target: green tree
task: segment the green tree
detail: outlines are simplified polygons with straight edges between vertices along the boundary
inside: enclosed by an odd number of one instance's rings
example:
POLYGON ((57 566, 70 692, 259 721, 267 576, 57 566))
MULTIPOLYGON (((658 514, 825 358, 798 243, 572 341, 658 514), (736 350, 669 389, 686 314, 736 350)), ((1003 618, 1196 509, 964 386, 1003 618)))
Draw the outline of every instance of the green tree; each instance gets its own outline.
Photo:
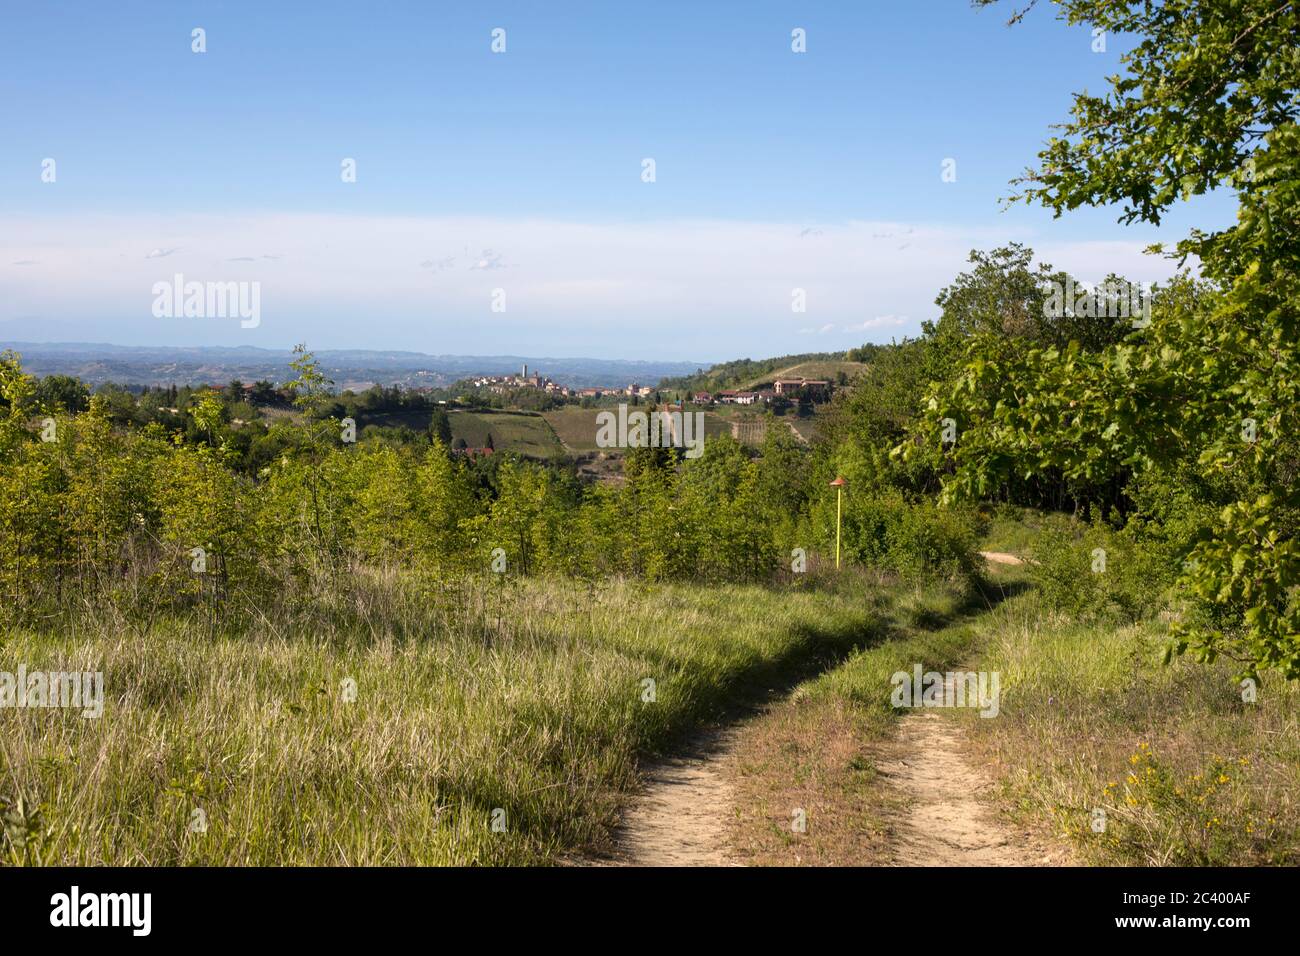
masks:
POLYGON ((432 411, 429 429, 430 436, 435 440, 447 446, 451 445, 453 439, 449 413, 443 408, 435 406, 432 411))
POLYGON ((89 391, 81 381, 73 377, 65 375, 47 375, 40 379, 36 386, 34 398, 37 404, 45 410, 50 412, 61 411, 73 413, 83 411, 89 406, 89 391))
POLYGON ((17 449, 28 437, 26 421, 31 409, 35 388, 33 380, 22 369, 20 355, 10 350, 0 351, 0 411, 3 415, 0 419, 0 455, 6 455, 17 449))
MULTIPOLYGON (((1197 256, 1204 276, 1218 289, 1200 300, 1185 285, 1155 304, 1151 325, 1094 355, 1077 348, 1047 349, 1028 359, 1032 368, 1021 377, 1029 392, 1006 395, 1018 406, 1012 412, 985 405, 958 439, 983 444, 980 455, 959 454, 956 485, 980 485, 994 470, 1059 468, 1067 475, 1091 479, 1121 464, 1143 471, 1190 460, 1232 476, 1239 492, 1189 544, 1183 583, 1201 610, 1178 621, 1171 653, 1193 649, 1203 661, 1223 654, 1239 662, 1245 675, 1273 667, 1290 679, 1300 678, 1300 546, 1294 541, 1300 510, 1293 437, 1300 426, 1300 306, 1300 4, 1278 0, 1168 0, 1160 4, 1127 0, 1060 0, 1061 16, 1069 22, 1139 37, 1103 94, 1079 94, 1059 136, 1051 137, 1014 198, 1043 205, 1059 214, 1083 205, 1122 205, 1121 221, 1156 224, 1176 201, 1222 187, 1235 190, 1240 208, 1235 225, 1215 232, 1195 230, 1172 250, 1177 257, 1197 256), (1042 419, 1029 440, 1020 428, 1042 419), (1003 414, 1002 428, 987 426, 1003 414)), ((978 358, 967 367, 967 385, 1009 369, 977 368, 978 358)))

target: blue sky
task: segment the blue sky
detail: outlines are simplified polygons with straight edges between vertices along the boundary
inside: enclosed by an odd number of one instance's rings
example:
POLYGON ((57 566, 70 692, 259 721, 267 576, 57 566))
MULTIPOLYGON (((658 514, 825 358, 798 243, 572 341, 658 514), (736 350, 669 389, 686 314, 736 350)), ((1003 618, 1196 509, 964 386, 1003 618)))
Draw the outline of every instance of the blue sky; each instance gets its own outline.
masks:
MULTIPOLYGON (((0 339, 283 346, 304 338, 317 347, 379 347, 462 353, 508 352, 711 360, 843 347, 913 333, 970 249, 1019 239, 1088 280, 1114 270, 1151 281, 1170 270, 1139 255, 1154 231, 1118 226, 1114 210, 1082 210, 1054 223, 1045 211, 998 204, 1079 89, 1100 90, 1126 43, 1113 35, 1099 54, 1086 27, 1067 28, 1046 5, 1014 29, 1004 26, 1010 7, 974 10, 963 0, 839 3, 144 3, 85 2, 10 6, 0 40, 0 339), (159 319, 150 314, 151 285, 179 273, 196 280, 260 282, 262 319, 255 329, 221 318, 159 319), (807 53, 791 52, 793 28, 807 30, 807 53), (491 30, 506 29, 506 53, 491 53, 491 30), (356 159, 357 182, 341 182, 342 159, 356 159), (206 30, 207 53, 191 52, 193 28, 206 30), (940 181, 943 159, 956 159, 957 182, 940 181), (43 159, 56 159, 57 181, 41 182, 43 159), (805 289, 807 312, 792 311, 792 289, 805 289), (642 182, 642 159, 655 159, 655 183, 642 182), (496 289, 505 290, 505 313, 489 309, 496 289)), ((1209 196, 1170 217, 1163 238, 1231 219, 1230 196, 1209 196)))

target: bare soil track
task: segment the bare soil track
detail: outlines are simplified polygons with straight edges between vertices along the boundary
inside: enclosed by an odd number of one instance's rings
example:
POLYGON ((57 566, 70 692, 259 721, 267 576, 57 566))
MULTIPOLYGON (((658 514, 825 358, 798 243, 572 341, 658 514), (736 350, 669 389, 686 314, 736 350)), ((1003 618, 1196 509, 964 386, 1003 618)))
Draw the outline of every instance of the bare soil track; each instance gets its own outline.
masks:
POLYGON ((1024 563, 1024 559, 1013 554, 1005 552, 982 551, 978 553, 987 561, 994 564, 1013 565, 1020 565, 1024 563))
POLYGON ((894 753, 880 764, 880 771, 909 798, 907 808, 895 824, 894 865, 915 866, 1030 866, 1052 863, 1048 853, 998 819, 989 798, 990 782, 987 774, 964 754, 960 730, 954 721, 931 710, 920 710, 903 717, 892 745, 894 753))
MULTIPOLYGON (((959 723, 947 715, 921 709, 902 718, 893 739, 882 746, 878 765, 887 785, 901 794, 903 808, 891 822, 892 840, 889 857, 895 865, 942 866, 1018 866, 1059 865, 1065 861, 1060 848, 1050 848, 999 819, 992 804, 990 774, 967 754, 959 723)), ((731 865, 734 861, 727 844, 729 818, 733 817, 735 756, 740 724, 706 730, 681 754, 644 767, 645 789, 629 809, 615 837, 616 851, 612 863, 652 866, 731 865)), ((984 559, 995 564, 1021 564, 1018 556, 999 552, 982 552, 984 559)), ((766 719, 762 713, 749 720, 766 719)))
POLYGON ((627 813, 615 839, 617 851, 612 862, 638 866, 715 866, 727 864, 726 840, 727 820, 733 801, 729 765, 738 729, 734 726, 707 730, 683 753, 644 768, 645 791, 627 813))

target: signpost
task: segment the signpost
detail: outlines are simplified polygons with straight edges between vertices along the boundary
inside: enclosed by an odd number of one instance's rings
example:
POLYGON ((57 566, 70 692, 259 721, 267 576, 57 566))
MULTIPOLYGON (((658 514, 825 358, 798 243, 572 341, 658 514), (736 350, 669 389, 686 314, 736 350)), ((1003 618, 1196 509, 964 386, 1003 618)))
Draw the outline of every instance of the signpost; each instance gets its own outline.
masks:
POLYGON ((836 533, 836 565, 837 571, 840 567, 841 533, 842 497, 842 489, 847 482, 841 477, 837 476, 830 484, 831 487, 835 487, 837 492, 837 510, 836 533))

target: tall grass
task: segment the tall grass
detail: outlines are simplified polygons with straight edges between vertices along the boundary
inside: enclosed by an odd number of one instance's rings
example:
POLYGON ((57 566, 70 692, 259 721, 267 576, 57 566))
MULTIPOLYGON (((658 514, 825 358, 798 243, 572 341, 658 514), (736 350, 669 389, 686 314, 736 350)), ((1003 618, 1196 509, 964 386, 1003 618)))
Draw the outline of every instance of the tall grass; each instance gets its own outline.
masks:
POLYGON ((356 571, 346 592, 297 609, 272 610, 257 627, 213 636, 202 618, 167 618, 133 627, 106 614, 74 617, 56 632, 31 628, 7 633, 0 645, 0 669, 101 670, 108 696, 102 718, 85 720, 77 711, 0 709, 0 798, 8 805, 0 856, 7 863, 84 864, 541 864, 604 846, 641 753, 659 751, 698 722, 791 674, 806 673, 871 638, 881 600, 867 580, 852 577, 837 588, 792 590, 744 586, 699 587, 489 577, 432 583, 395 571, 356 571), (355 680, 356 700, 345 700, 343 681, 355 680), (497 809, 505 831, 491 827, 497 809))
POLYGON ((986 586, 973 593, 951 585, 904 588, 897 592, 883 631, 889 635, 889 640, 855 650, 841 665, 827 671, 800 688, 799 693, 813 699, 831 697, 849 701, 861 709, 871 736, 881 738, 889 733, 901 712, 890 704, 891 678, 897 672, 911 673, 914 665, 920 663, 925 671, 950 669, 967 661, 982 643, 978 620, 1003 598, 997 586, 986 586))
MULTIPOLYGON (((969 669, 999 672, 1001 693, 998 716, 985 720, 974 709, 937 711, 945 719, 959 720, 999 777, 1005 805, 1033 829, 1052 830, 1072 843, 1081 862, 1116 865, 1295 865, 1300 862, 1300 686, 1276 679, 1259 685, 1254 703, 1246 701, 1232 661, 1208 665, 1181 658, 1162 664, 1168 629, 1156 619, 1133 624, 1078 618, 1062 611, 1038 589, 1027 584, 1036 569, 999 567, 980 598, 931 586, 899 593, 881 630, 891 639, 857 649, 843 663, 800 686, 794 699, 851 706, 859 737, 884 741, 900 713, 889 705, 890 676, 920 663, 925 670, 969 669)), ((891 795, 875 781, 874 800, 884 801, 891 795)))
POLYGON ((1162 665, 1167 631, 1156 621, 1128 625, 1079 622, 1048 607, 1034 591, 1003 604, 982 626, 984 654, 979 667, 1001 671, 1003 701, 997 720, 970 719, 971 727, 1003 768, 1007 793, 1030 817, 1048 821, 1073 840, 1085 862, 1144 865, 1294 865, 1300 862, 1300 687, 1277 679, 1260 685, 1255 702, 1246 702, 1231 661, 1208 665, 1181 659, 1162 665))

